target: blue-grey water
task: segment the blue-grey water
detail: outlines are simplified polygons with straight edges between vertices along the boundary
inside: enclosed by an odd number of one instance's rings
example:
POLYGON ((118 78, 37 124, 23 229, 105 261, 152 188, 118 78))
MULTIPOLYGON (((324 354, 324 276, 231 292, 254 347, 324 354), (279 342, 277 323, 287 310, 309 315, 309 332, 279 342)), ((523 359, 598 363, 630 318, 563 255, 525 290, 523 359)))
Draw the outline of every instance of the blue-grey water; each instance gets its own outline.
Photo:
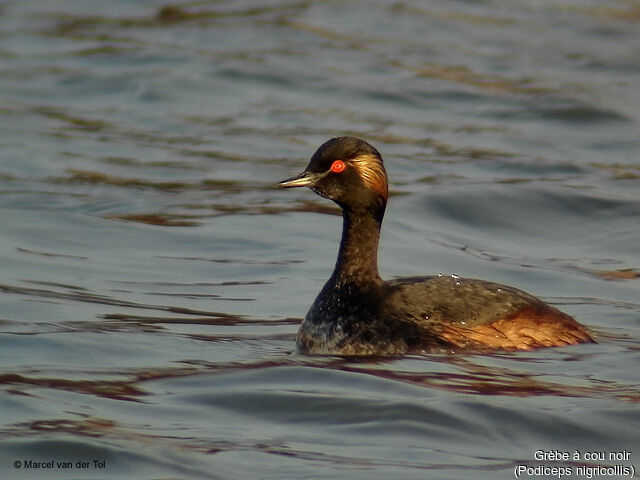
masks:
POLYGON ((640 456, 640 6, 628 0, 346 1, 54 1, 1 1, 0 7, 0 477, 10 479, 512 479, 524 464, 520 478, 559 478, 549 468, 570 468, 570 478, 630 478, 640 456), (569 312, 597 334, 598 344, 523 353, 436 355, 367 359, 314 358, 291 354, 298 325, 334 265, 341 225, 334 206, 307 190, 281 191, 272 185, 301 171, 318 144, 338 134, 365 137, 384 154, 392 194, 382 232, 380 266, 383 277, 451 273, 506 283, 533 293, 569 312), (570 460, 536 459, 537 450, 580 453, 570 460), (607 455, 628 452, 621 461, 607 455))

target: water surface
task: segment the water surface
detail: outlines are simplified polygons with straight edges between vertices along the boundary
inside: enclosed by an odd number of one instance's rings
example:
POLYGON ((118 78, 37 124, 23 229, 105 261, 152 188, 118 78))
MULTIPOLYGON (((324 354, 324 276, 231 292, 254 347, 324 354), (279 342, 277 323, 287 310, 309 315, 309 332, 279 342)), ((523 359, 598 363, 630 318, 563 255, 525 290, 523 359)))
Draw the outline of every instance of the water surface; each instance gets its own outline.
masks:
POLYGON ((577 466, 638 465, 640 429, 638 374, 640 327, 640 162, 640 10, 628 1, 350 2, 271 1, 93 2, 65 0, 56 2, 5 2, 0 7, 0 381, 2 387, 0 469, 4 478, 252 479, 256 478, 479 479, 512 478, 517 465, 570 467, 578 479, 577 466), (307 191, 280 191, 273 184, 300 171, 319 144, 336 135, 359 135, 383 153, 391 182, 391 196, 382 233, 380 266, 383 277, 451 273, 506 283, 536 294, 572 314, 596 333, 599 344, 523 353, 361 359, 303 357, 292 353, 297 326, 333 267, 342 223, 333 205, 307 191), (535 450, 631 452, 627 461, 535 461, 535 450), (25 467, 25 461, 72 461, 73 468, 25 467))

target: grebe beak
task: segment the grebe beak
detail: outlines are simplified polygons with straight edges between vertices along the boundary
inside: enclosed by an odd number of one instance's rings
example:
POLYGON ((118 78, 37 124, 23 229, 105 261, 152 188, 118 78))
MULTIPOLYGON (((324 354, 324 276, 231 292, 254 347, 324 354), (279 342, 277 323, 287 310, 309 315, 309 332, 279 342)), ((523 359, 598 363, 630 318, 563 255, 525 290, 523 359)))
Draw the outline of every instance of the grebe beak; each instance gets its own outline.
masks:
POLYGON ((326 172, 316 173, 304 171, 299 175, 283 181, 279 182, 278 184, 280 187, 287 188, 301 187, 308 186, 308 187, 312 186, 321 179, 326 176, 326 172))

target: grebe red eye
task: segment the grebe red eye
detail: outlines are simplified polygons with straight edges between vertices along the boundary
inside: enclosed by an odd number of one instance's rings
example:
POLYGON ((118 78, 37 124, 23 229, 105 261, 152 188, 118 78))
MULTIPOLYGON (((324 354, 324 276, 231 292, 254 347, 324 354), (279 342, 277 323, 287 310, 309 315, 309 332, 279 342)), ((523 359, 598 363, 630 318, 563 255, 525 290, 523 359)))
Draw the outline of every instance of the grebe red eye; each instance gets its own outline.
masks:
POLYGON ((346 169, 346 164, 341 160, 337 160, 332 163, 332 164, 330 168, 330 171, 336 173, 340 173, 346 169))

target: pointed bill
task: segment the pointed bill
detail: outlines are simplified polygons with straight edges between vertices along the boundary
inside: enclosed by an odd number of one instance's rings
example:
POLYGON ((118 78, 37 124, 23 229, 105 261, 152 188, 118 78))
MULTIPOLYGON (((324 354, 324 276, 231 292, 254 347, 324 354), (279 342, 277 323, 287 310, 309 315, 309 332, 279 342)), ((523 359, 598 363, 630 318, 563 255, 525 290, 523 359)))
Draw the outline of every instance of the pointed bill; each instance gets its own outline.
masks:
POLYGON ((286 180, 282 181, 278 183, 279 186, 285 188, 291 188, 298 187, 311 186, 320 179, 325 176, 325 173, 316 173, 304 171, 299 175, 286 180))

